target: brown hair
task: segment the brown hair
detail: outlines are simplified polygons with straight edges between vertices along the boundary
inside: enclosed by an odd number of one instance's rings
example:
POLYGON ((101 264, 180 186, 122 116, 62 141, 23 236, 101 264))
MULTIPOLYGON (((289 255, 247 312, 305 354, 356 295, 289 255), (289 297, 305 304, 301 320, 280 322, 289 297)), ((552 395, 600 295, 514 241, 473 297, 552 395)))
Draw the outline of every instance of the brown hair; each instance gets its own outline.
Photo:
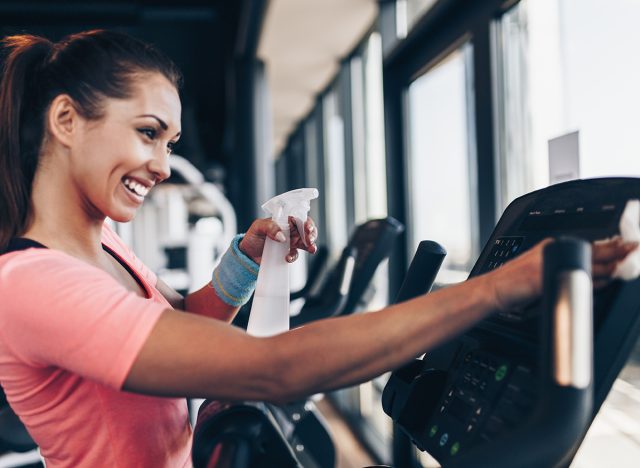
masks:
POLYGON ((2 42, 3 64, 0 85, 0 253, 4 250, 10 239, 21 234, 29 225, 31 213, 30 199, 33 180, 38 163, 45 131, 45 115, 52 100, 60 94, 67 94, 73 99, 78 111, 86 118, 97 119, 102 116, 102 103, 105 98, 127 98, 132 95, 134 78, 140 73, 157 72, 162 74, 178 89, 181 82, 181 74, 171 60, 152 46, 125 34, 107 30, 93 30, 67 36, 58 43, 34 35, 20 35, 7 37, 2 42))

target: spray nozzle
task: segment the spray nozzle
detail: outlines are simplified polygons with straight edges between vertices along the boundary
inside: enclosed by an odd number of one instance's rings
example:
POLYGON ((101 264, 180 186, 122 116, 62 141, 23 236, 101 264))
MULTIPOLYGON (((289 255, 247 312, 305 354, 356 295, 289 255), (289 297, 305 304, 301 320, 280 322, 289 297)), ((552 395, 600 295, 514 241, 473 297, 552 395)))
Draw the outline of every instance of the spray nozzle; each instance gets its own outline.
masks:
POLYGON ((318 197, 319 193, 316 188, 299 188, 276 196, 271 199, 262 205, 262 208, 271 215, 272 219, 282 227, 288 224, 288 216, 294 217, 298 230, 305 245, 306 245, 306 239, 304 233, 304 224, 307 218, 307 214, 310 209, 310 201, 318 197))

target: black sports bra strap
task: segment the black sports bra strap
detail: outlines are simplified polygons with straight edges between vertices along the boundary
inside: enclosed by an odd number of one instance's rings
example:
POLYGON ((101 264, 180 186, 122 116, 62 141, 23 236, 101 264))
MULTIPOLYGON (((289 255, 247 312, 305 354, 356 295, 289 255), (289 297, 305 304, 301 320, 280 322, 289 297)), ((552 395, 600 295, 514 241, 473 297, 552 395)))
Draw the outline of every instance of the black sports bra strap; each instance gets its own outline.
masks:
POLYGON ((38 242, 31 239, 18 237, 20 238, 14 238, 10 240, 8 246, 2 254, 5 254, 11 252, 25 250, 29 248, 47 248, 46 246, 38 242))

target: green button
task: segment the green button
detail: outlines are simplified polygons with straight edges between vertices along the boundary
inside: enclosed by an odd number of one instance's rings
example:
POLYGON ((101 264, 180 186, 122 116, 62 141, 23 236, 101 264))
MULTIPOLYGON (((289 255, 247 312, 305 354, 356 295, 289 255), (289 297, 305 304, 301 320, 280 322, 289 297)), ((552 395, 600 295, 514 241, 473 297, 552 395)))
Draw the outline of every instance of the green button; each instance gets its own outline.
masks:
POLYGON ((433 425, 430 430, 429 435, 429 437, 434 437, 438 430, 438 426, 437 425, 433 425))
POLYGON ((495 375, 495 381, 499 381, 503 380, 507 373, 508 368, 507 365, 502 365, 496 370, 495 375))
POLYGON ((459 450, 460 446, 459 442, 456 442, 451 446, 450 453, 452 456, 457 454, 459 450))

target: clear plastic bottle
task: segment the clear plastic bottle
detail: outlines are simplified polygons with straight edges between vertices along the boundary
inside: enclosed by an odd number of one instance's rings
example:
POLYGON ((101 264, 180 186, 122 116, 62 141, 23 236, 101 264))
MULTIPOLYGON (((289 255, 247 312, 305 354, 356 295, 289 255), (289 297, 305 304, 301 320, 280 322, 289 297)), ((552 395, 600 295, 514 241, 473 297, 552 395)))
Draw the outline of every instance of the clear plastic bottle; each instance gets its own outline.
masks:
POLYGON ((286 242, 280 243, 268 238, 266 239, 247 329, 247 333, 256 336, 267 337, 289 330, 289 305, 290 299, 289 276, 289 263, 284 260, 290 249, 289 227, 288 220, 289 216, 294 217, 298 230, 302 236, 303 242, 307 242, 304 236, 304 226, 310 206, 310 201, 318 197, 318 190, 314 188, 300 188, 277 196, 266 202, 262 207, 280 227, 286 238, 286 242))

